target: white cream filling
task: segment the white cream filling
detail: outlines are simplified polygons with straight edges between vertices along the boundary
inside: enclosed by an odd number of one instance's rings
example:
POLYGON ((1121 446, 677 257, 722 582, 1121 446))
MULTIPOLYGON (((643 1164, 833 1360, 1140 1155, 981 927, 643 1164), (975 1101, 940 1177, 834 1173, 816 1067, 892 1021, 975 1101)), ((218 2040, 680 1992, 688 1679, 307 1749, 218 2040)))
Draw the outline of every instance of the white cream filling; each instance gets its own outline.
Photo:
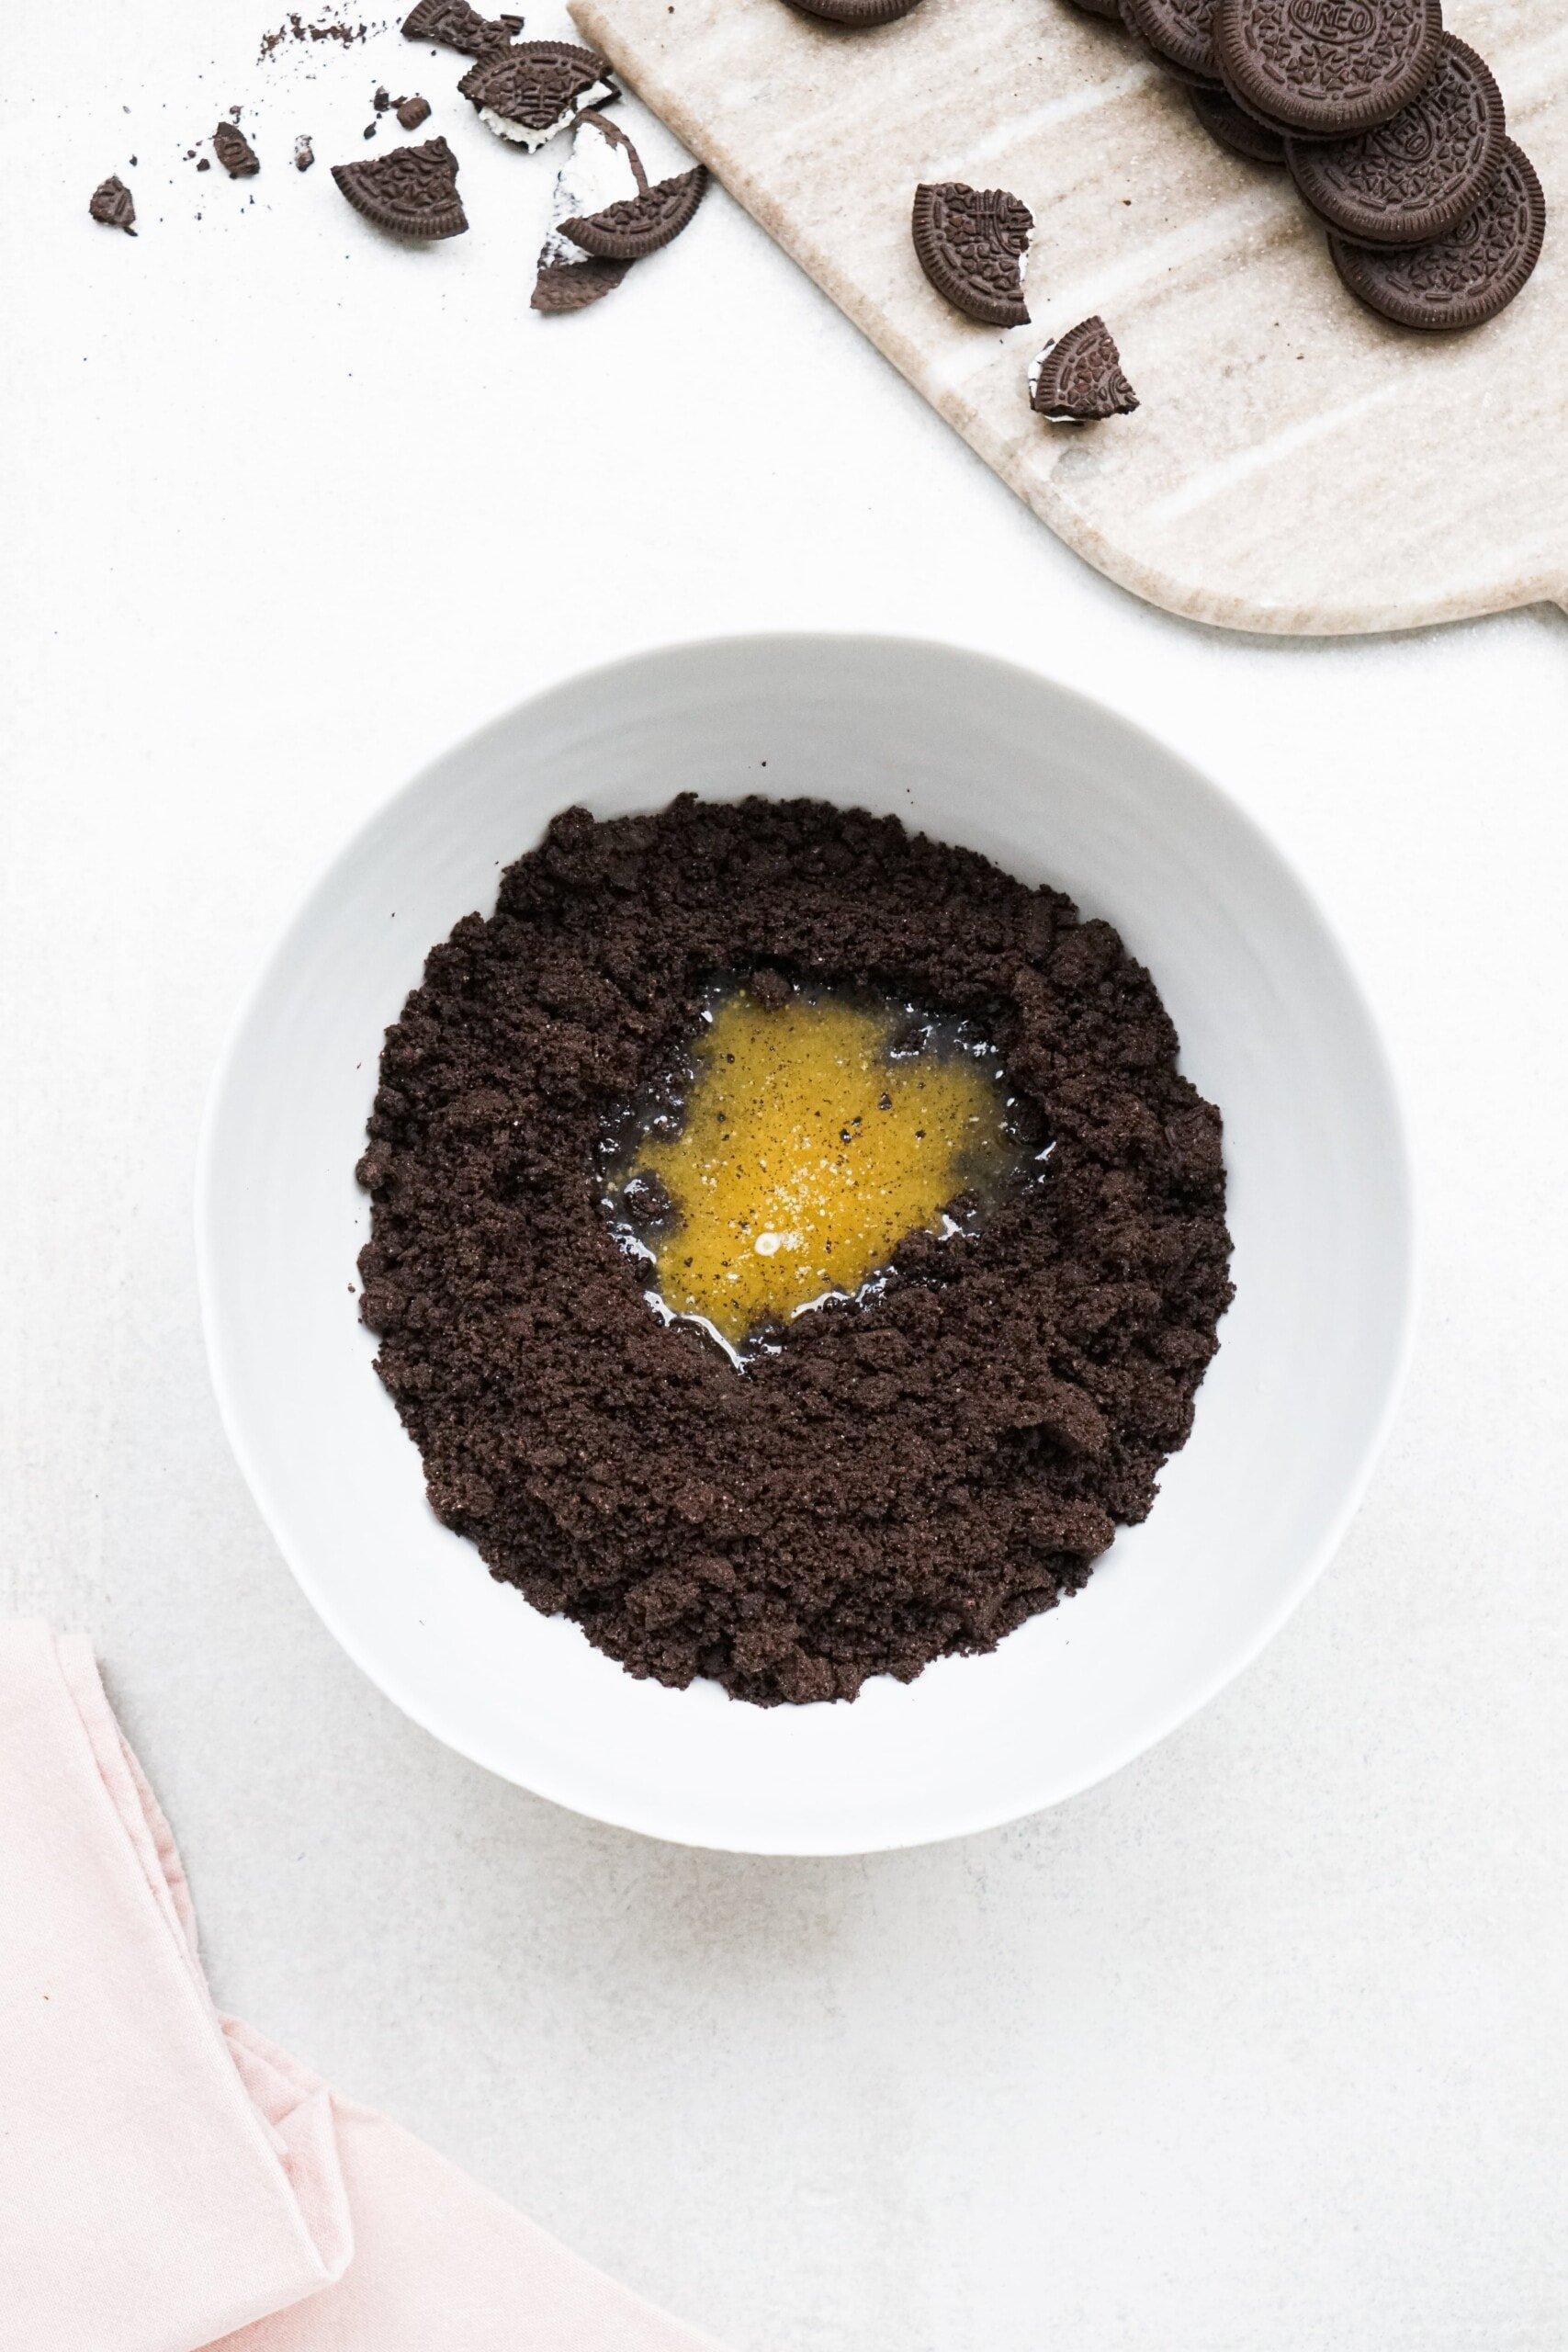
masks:
POLYGON ((639 186, 626 145, 593 120, 579 124, 569 155, 558 175, 552 194, 549 226, 536 266, 540 272, 553 267, 575 266, 592 258, 572 241, 561 234, 560 224, 569 220, 588 218, 639 192, 639 186))

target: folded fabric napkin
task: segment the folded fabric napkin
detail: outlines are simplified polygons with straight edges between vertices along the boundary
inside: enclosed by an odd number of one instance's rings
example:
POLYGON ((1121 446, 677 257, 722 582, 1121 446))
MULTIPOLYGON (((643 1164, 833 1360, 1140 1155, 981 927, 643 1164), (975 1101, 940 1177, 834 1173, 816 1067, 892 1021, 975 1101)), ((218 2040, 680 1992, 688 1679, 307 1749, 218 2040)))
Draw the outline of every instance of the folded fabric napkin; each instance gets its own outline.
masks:
POLYGON ((701 2352, 709 2342, 644 2305, 381 2116, 338 2100, 318 2078, 212 2004, 201 1967, 189 1894, 169 1828, 115 1721, 88 1647, 36 1623, 0 1627, 0 2347, 17 2352, 195 2352, 221 2341, 227 2352, 701 2352))

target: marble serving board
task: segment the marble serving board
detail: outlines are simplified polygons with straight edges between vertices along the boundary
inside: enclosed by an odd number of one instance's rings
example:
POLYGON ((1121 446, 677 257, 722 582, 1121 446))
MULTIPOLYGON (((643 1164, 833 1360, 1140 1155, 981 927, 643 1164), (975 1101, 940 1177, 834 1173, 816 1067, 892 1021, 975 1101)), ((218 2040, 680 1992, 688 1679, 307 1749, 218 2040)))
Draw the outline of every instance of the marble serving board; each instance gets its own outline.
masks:
POLYGON ((1182 95, 1118 31, 1057 0, 926 0, 902 21, 853 34, 805 17, 778 0, 572 0, 575 22, 647 102, 1054 532, 1111 579, 1174 613, 1242 629, 1316 634, 1367 633, 1552 600, 1568 607, 1568 17, 1541 0, 1463 0, 1447 21, 1488 58, 1556 213, 1536 276, 1509 311, 1474 334, 1448 337, 1405 334, 1366 313, 1340 286, 1317 232, 1284 175, 1235 159, 1208 140, 1182 95), (945 177, 1014 189, 1036 214, 1028 291, 1034 323, 1005 334, 965 322, 931 291, 914 259, 908 222, 915 184, 945 177), (1025 368, 1039 343, 1096 311, 1108 320, 1143 404, 1135 416, 1081 431, 1048 426, 1027 409, 1025 368))

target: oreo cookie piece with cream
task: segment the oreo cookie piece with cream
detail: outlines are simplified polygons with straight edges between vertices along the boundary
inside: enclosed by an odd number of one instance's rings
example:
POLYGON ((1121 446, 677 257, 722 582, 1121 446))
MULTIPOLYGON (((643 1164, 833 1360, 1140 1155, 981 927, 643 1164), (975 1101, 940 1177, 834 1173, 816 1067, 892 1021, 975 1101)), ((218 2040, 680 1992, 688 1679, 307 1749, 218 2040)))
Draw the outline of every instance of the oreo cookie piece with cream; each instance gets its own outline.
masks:
POLYGON ((524 41, 483 56, 461 77, 457 89, 473 103, 482 121, 501 137, 534 151, 576 123, 586 111, 612 102, 619 95, 604 58, 577 44, 555 40, 524 41))
POLYGON ((538 255, 531 307, 545 314, 557 314, 586 308, 616 288, 633 263, 590 253, 567 234, 567 224, 593 218, 639 197, 648 185, 632 141, 596 111, 588 110, 580 118, 568 158, 558 175, 552 194, 549 227, 538 255))

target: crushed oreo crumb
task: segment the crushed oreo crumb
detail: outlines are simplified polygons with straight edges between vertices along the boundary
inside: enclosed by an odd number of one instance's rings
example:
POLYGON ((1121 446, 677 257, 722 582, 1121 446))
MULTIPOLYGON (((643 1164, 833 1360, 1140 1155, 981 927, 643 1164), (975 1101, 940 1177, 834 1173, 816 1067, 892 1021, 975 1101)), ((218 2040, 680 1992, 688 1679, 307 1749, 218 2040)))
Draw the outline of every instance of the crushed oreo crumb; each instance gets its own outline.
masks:
POLYGON ((95 221, 118 229, 134 236, 135 209, 131 192, 118 175, 109 175, 96 188, 89 201, 89 215, 95 221))
POLYGON ((1162 1464, 1183 1442, 1230 1293, 1220 1115, 1178 1070, 1178 1039, 1153 983, 1111 927, 970 853, 908 834, 897 821, 807 801, 702 804, 687 794, 660 814, 604 821, 573 808, 502 876, 495 913, 459 922, 388 1033, 360 1179, 373 1198, 371 1237, 361 1255, 363 1319, 379 1338, 378 1370, 423 1455, 432 1507, 541 1611, 567 1613, 628 1670, 680 1688, 702 1675, 760 1704, 849 1698, 874 1674, 908 1679, 939 1656, 980 1651, 1081 1587, 1117 1528, 1148 1514, 1162 1464), (612 1113, 670 1063, 694 1027, 712 975, 752 971, 881 989, 982 1022, 1054 1148, 1043 1179, 1004 1200, 972 1238, 910 1238, 875 1294, 804 1313, 741 1373, 696 1329, 660 1322, 598 1205, 594 1159, 612 1113))
POLYGON ((260 167, 256 154, 234 121, 226 119, 219 123, 213 138, 214 153, 231 179, 256 175, 260 167))

